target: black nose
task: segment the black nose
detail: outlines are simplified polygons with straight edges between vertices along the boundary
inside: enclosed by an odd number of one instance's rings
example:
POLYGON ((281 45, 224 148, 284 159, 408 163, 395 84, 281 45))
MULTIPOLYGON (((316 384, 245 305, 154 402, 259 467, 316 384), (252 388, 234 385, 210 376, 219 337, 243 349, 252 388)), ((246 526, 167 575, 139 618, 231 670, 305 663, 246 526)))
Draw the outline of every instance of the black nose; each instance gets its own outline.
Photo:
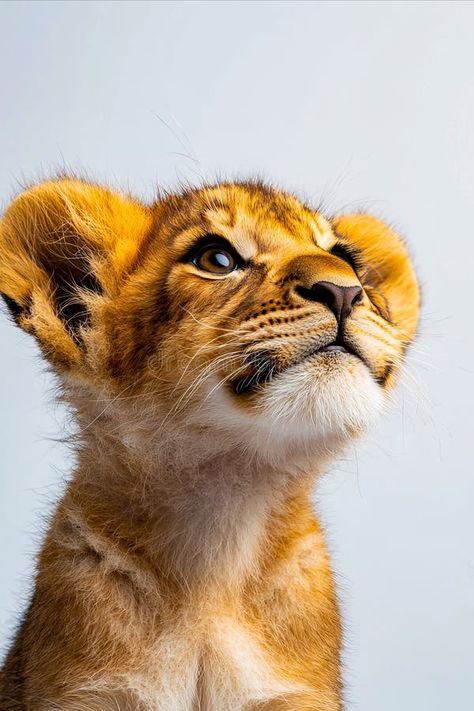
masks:
POLYGON ((309 300, 321 303, 329 307, 334 314, 339 324, 351 313, 354 306, 361 301, 362 293, 362 288, 359 286, 343 287, 327 281, 318 281, 309 288, 298 286, 297 290, 300 295, 309 300))

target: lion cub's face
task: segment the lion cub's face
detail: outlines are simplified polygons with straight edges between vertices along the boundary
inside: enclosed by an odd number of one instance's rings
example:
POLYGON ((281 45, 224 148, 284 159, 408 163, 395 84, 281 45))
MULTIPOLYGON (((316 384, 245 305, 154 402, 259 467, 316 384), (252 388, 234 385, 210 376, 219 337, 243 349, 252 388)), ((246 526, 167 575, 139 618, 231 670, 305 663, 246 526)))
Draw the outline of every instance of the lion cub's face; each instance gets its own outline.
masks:
POLYGON ((306 207, 290 195, 255 184, 227 184, 166 197, 149 207, 94 186, 72 181, 44 184, 21 195, 7 212, 0 230, 0 287, 19 325, 35 333, 46 353, 69 383, 103 400, 104 394, 117 406, 134 408, 151 432, 184 425, 247 444, 252 449, 332 444, 362 431, 381 408, 417 326, 418 292, 415 277, 401 240, 384 224, 368 215, 353 215, 330 220, 306 207))

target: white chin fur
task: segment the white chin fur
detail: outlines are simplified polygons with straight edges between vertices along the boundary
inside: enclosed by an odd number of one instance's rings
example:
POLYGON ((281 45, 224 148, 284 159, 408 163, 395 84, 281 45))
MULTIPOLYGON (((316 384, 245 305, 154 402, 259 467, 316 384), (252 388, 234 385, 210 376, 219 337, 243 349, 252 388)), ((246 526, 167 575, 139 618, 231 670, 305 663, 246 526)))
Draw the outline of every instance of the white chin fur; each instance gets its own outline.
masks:
POLYGON ((354 357, 343 362, 337 357, 326 363, 307 361, 292 367, 262 387, 260 393, 256 393, 254 405, 242 408, 229 401, 230 396, 220 389, 210 397, 205 419, 211 418, 218 429, 239 438, 252 453, 276 461, 290 458, 304 466, 304 459, 335 452, 350 440, 365 432, 377 418, 385 405, 385 397, 381 388, 374 380, 366 366, 354 357))
POLYGON ((289 436, 314 436, 319 439, 349 436, 365 431, 372 423, 383 408, 384 398, 382 391, 363 364, 354 362, 351 367, 315 368, 310 362, 300 364, 290 369, 275 381, 263 392, 259 406, 264 421, 272 423, 276 429, 280 423, 289 436))

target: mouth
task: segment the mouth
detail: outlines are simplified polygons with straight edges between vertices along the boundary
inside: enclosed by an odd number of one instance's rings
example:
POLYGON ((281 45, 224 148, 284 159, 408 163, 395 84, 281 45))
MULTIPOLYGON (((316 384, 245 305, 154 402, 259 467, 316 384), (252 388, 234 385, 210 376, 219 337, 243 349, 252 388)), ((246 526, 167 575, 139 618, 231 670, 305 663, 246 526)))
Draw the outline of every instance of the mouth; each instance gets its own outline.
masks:
POLYGON ((334 342, 315 351, 316 353, 321 352, 330 352, 351 353, 355 354, 349 349, 345 345, 334 342))
POLYGON ((299 364, 317 355, 328 354, 334 357, 340 357, 346 355, 351 355, 356 357, 364 362, 362 356, 350 345, 346 341, 338 339, 328 344, 310 348, 298 359, 285 364, 279 364, 275 358, 275 354, 268 351, 261 351, 254 353, 248 355, 246 359, 249 366, 249 372, 231 382, 231 388, 235 394, 240 396, 251 393, 272 380, 276 377, 290 368, 299 364))

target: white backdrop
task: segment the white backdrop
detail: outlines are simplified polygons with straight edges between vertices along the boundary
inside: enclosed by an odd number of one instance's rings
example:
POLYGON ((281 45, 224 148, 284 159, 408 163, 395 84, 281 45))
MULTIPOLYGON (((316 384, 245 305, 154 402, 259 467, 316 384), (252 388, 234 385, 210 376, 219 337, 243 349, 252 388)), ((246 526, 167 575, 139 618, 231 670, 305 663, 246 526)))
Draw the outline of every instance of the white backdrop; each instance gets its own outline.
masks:
MULTIPOLYGON (((0 9, 0 197, 4 205, 20 184, 68 166, 151 198, 157 185, 172 187, 180 180, 261 174, 317 202, 322 197, 331 210, 364 206, 397 223, 409 241, 423 285, 424 308, 420 336, 412 352, 410 368, 390 415, 370 437, 327 475, 317 495, 337 570, 346 630, 345 672, 348 707, 365 711, 440 711, 469 708, 472 703, 472 666, 474 655, 474 594, 472 435, 473 361, 472 301, 472 220, 474 184, 474 3, 462 2, 1 2, 0 9)), ((51 406, 51 382, 31 341, 2 317, 0 321, 0 525, 1 557, 0 626, 5 644, 28 589, 29 573, 44 514, 68 471, 68 449, 51 441, 63 431, 63 411, 51 406)))

